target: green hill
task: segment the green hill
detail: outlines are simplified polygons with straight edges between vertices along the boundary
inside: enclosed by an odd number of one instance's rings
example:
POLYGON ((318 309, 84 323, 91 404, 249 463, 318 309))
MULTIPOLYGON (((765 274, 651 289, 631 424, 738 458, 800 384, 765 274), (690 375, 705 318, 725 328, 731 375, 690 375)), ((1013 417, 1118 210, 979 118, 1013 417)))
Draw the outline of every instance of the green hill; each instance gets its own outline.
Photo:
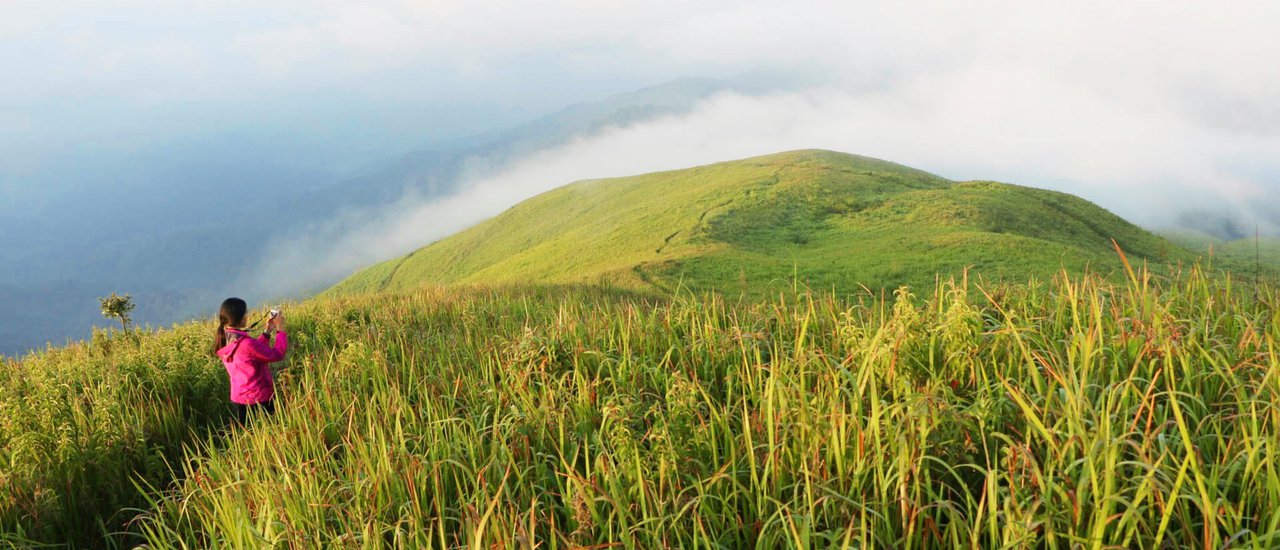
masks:
POLYGON ((1114 238, 1130 255, 1155 260, 1191 259, 1193 254, 1082 199, 1067 194, 993 182, 957 182, 882 160, 821 150, 802 150, 681 170, 574 183, 534 197, 485 222, 404 256, 361 271, 330 290, 334 294, 411 288, 424 284, 519 282, 581 283, 602 281, 627 286, 685 287, 734 293, 760 294, 774 285, 790 285, 793 277, 813 287, 853 293, 859 289, 931 284, 936 274, 957 272, 969 266, 986 277, 1024 280, 1029 276, 1046 277, 1064 268, 1078 272, 1089 266, 1108 271, 1120 265, 1110 241, 1114 238))

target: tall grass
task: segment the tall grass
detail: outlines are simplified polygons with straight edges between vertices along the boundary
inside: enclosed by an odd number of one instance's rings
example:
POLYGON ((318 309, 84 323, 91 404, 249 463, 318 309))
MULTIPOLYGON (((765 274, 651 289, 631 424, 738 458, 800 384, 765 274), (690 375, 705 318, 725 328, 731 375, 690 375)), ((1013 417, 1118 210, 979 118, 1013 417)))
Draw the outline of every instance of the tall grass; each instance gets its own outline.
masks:
POLYGON ((169 483, 186 444, 222 426, 229 410, 226 374, 210 355, 211 329, 196 323, 152 334, 112 331, 95 332, 91 341, 32 354, 18 360, 2 360, 0 371, 0 547, 62 542, 78 548, 139 542, 125 535, 133 509, 148 503, 134 483, 139 480, 154 484, 169 483))
POLYGON ((858 547, 1273 547, 1280 544, 1278 316, 1273 287, 1258 289, 1193 269, 1167 278, 1140 271, 1114 278, 1061 276, 1051 281, 990 288, 964 280, 853 302, 801 291, 741 304, 712 295, 659 298, 591 287, 426 289, 312 301, 290 312, 294 347, 280 378, 280 412, 229 436, 204 435, 169 483, 143 476, 147 505, 131 527, 153 547, 685 547, 858 547))

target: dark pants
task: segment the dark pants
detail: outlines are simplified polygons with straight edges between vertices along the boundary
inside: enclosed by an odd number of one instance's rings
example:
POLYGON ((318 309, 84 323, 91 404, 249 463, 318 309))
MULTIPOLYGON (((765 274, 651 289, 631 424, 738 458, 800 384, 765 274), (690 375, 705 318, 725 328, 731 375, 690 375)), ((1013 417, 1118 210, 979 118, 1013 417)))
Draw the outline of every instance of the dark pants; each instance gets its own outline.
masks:
POLYGON ((234 411, 237 423, 241 425, 245 425, 251 415, 257 416, 262 414, 271 415, 275 413, 275 407, 273 399, 267 401, 246 405, 237 403, 233 403, 234 411))

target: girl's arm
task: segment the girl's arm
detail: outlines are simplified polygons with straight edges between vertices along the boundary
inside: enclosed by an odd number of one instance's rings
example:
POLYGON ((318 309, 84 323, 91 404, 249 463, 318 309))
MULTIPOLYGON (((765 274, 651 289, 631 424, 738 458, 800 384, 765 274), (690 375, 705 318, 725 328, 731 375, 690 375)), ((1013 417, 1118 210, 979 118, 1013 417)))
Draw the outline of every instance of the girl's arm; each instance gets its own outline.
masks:
POLYGON ((287 349, 287 333, 281 329, 276 334, 274 346, 270 346, 266 341, 267 337, 265 333, 258 339, 254 339, 246 342, 245 346, 248 350, 250 357, 264 362, 271 363, 277 362, 284 359, 287 349))

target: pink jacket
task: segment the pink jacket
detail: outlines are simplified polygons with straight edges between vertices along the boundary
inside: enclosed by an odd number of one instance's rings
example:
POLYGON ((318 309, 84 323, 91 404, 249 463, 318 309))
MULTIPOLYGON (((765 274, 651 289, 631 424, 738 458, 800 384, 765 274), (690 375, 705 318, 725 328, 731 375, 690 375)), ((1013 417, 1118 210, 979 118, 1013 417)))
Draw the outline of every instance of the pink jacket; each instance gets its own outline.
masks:
POLYGON ((283 331, 277 331, 274 347, 270 346, 270 337, 265 333, 255 339, 241 330, 227 327, 227 345, 215 352, 222 360, 230 378, 230 401, 241 404, 253 404, 271 400, 274 395, 274 381, 268 364, 283 360, 287 347, 287 334, 283 331))

